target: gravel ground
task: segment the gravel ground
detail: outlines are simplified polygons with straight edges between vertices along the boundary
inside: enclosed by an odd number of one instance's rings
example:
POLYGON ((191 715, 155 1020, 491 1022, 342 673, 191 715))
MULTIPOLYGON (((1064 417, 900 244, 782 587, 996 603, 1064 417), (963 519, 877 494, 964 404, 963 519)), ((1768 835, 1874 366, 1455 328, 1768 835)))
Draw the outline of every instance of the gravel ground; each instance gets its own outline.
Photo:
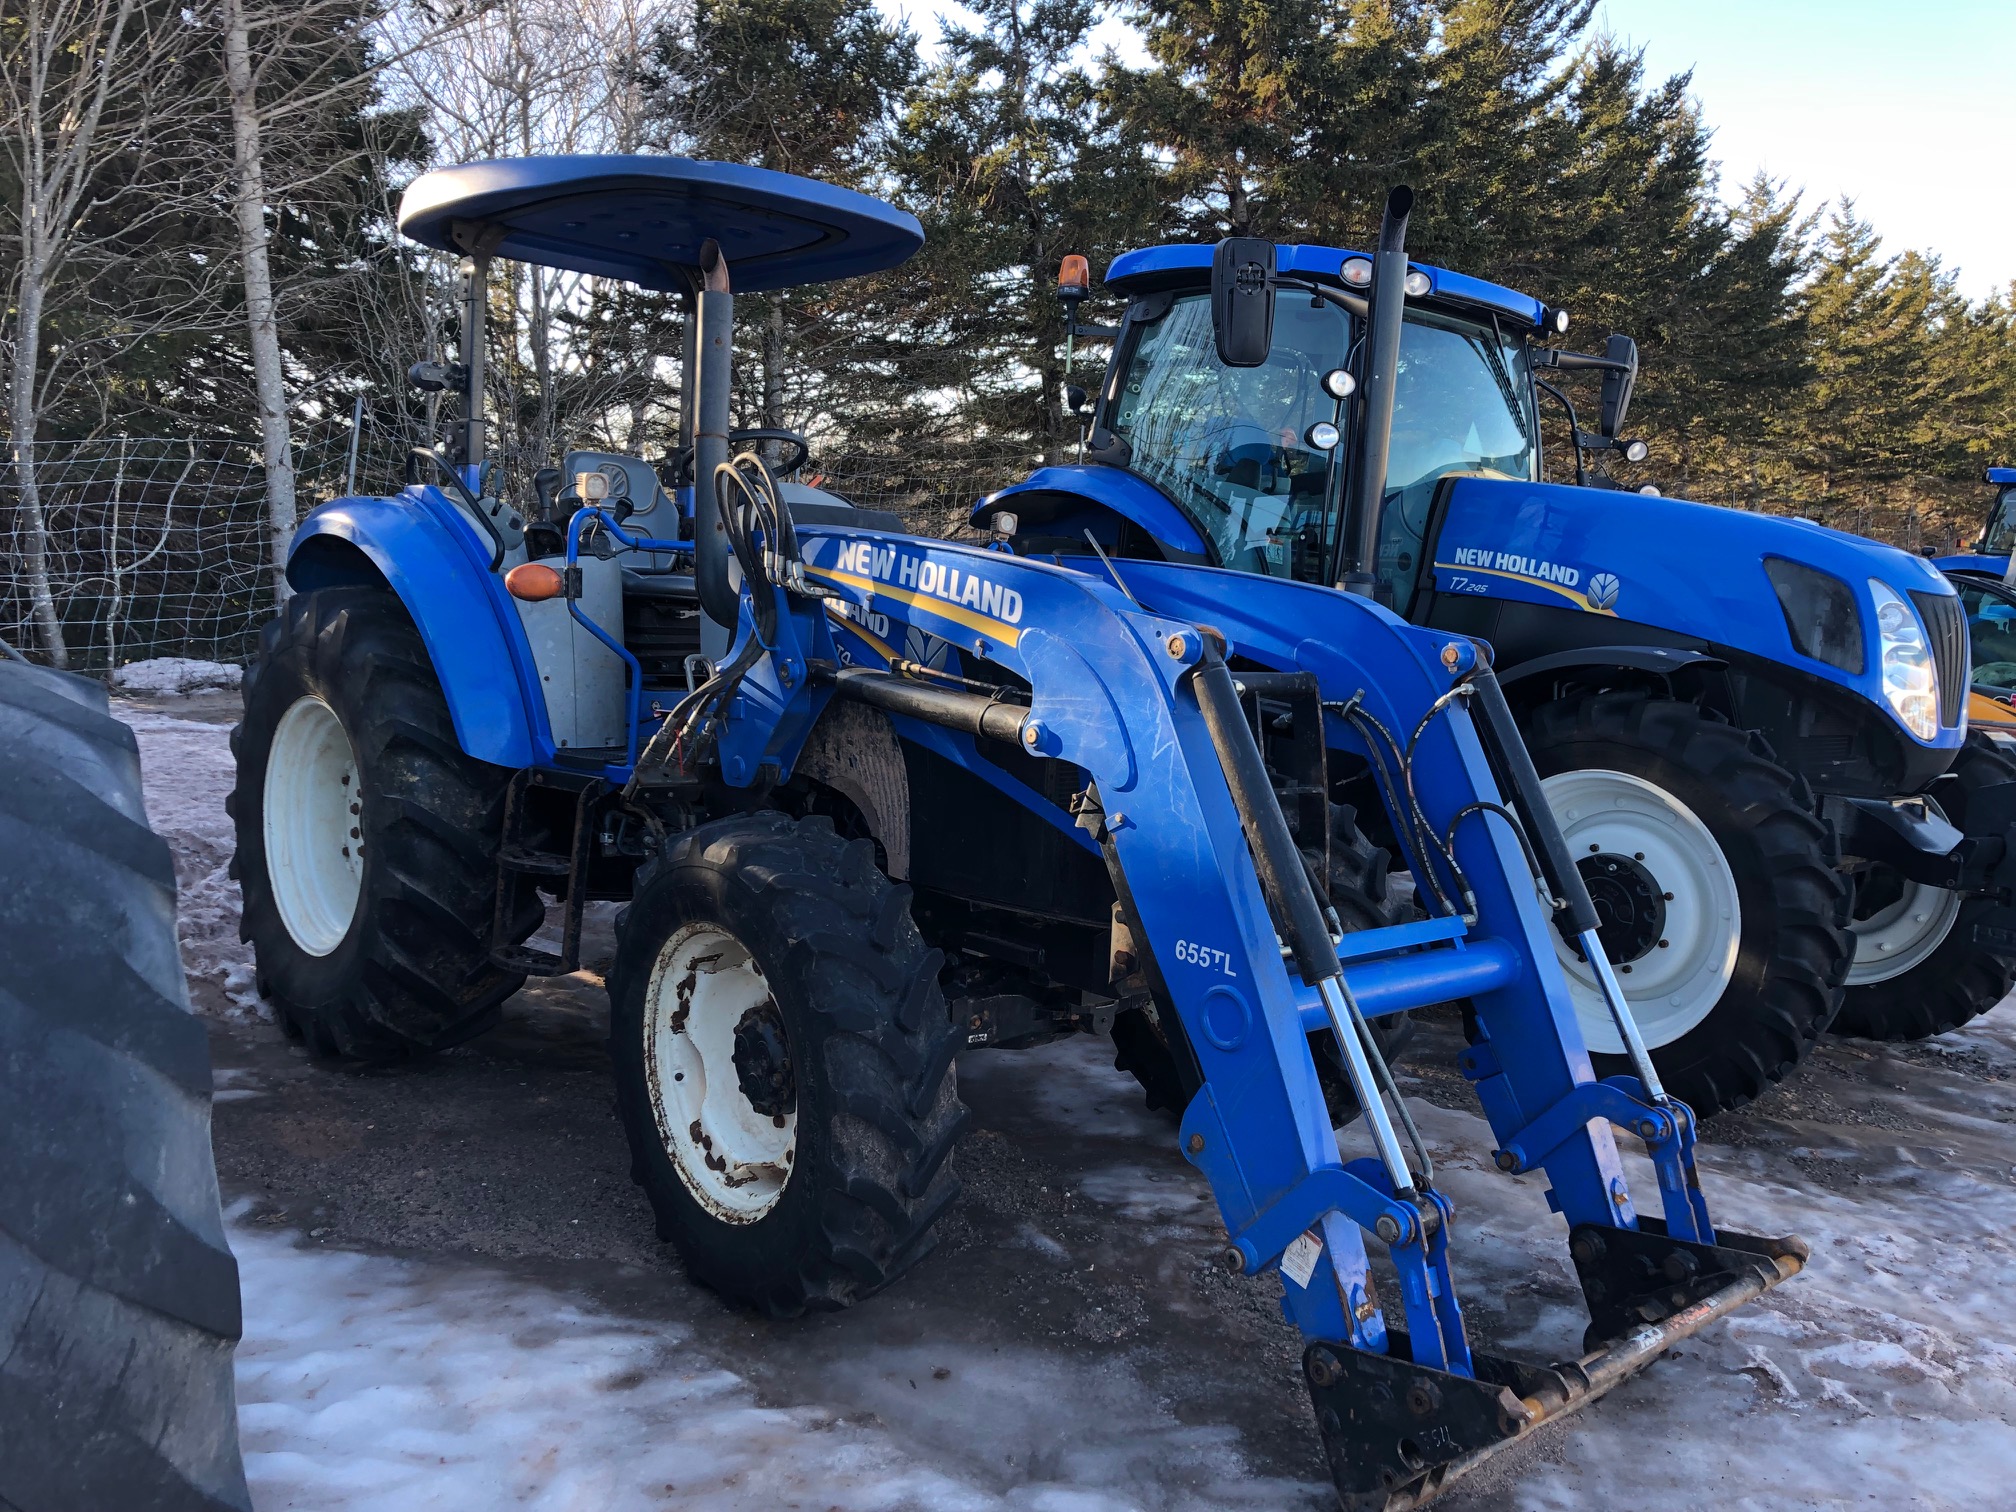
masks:
MULTIPOLYGON (((248 1327, 239 1370, 249 1468, 260 1506, 1008 1508, 1331 1507, 1291 1332, 1280 1321, 1272 1280, 1231 1278, 1210 1262, 1222 1235, 1208 1192, 1098 1041, 967 1056, 958 1072, 976 1129, 957 1157, 965 1190, 930 1257, 890 1293, 844 1314, 779 1325, 731 1311, 681 1276, 628 1173, 603 1044, 608 1014, 596 970, 527 987, 494 1033, 418 1067, 354 1072, 319 1069, 220 983, 241 970, 211 922, 185 923, 185 951, 211 1019, 218 1085, 214 1142, 246 1278, 248 1327)), ((2003 1507, 2016 1472, 2016 1137, 2016 1015, 2007 1009, 1921 1048, 1832 1042, 1794 1082, 1704 1131, 1704 1182, 1719 1220, 1752 1232, 1804 1232, 1817 1246, 1809 1272, 1675 1352, 1600 1406, 1496 1462, 1440 1504, 1455 1509, 1670 1505, 2003 1507)), ((1457 1206, 1456 1261, 1474 1339, 1534 1358, 1574 1354, 1582 1319, 1560 1232, 1535 1181, 1489 1170, 1490 1138, 1450 1061, 1461 1035, 1453 1020, 1430 1017, 1410 1061, 1408 1088, 1457 1206)), ((226 698, 130 704, 149 764, 150 807, 193 871, 214 878, 218 831, 163 823, 162 813, 219 781, 226 698)), ((583 954, 593 969, 611 953, 605 910, 583 954)))

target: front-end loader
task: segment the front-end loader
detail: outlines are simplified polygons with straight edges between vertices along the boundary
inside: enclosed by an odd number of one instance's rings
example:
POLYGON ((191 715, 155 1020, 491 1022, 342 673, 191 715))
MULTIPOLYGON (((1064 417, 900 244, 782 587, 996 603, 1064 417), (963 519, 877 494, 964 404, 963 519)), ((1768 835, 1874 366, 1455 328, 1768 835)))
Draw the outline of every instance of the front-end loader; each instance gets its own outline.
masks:
MULTIPOLYGON (((1171 607, 1142 585, 1150 564, 1187 563, 1339 587, 1371 597, 1417 625, 1488 641, 1509 703, 1604 922, 1606 944, 1661 1074, 1703 1115, 1747 1103, 1792 1069, 1829 1027, 1882 1039, 1915 1038, 1957 1026, 2000 1001, 2012 984, 2007 831, 2016 814, 2016 763, 1967 723, 1968 637, 1960 599, 1934 566, 1911 554, 1799 520, 1728 510, 1627 490, 1585 466, 1588 456, 1637 462, 1647 449, 1624 432, 1638 356, 1630 338, 1613 335, 1600 355, 1558 349, 1568 315, 1514 290, 1407 259, 1408 193, 1388 204, 1377 254, 1246 239, 1130 251, 1111 264, 1105 285, 1127 302, 1118 327, 1080 327, 1076 312, 1091 288, 1077 257, 1062 284, 1074 331, 1110 338, 1114 352, 1096 395, 1066 389, 1086 428, 1082 456, 989 495, 972 512, 977 527, 1005 517, 1014 549, 1059 560, 1099 552, 1151 610, 1171 607), (1543 483, 1542 402, 1559 404, 1573 441, 1576 486, 1543 483), (1599 423, 1585 431, 1562 381, 1575 374, 1601 378, 1599 423)), ((1555 937, 1599 1069, 1625 1066, 1593 965, 1570 937, 1555 937)))
POLYGON ((1057 560, 906 535, 894 521, 778 482, 754 450, 733 452, 729 405, 735 295, 897 266, 922 240, 915 220, 871 198, 777 173, 666 157, 488 161, 424 175, 406 194, 401 230, 464 260, 462 357, 419 374, 463 396, 451 447, 423 449, 402 495, 335 500, 306 519, 290 550, 290 597, 247 674, 237 749, 237 867, 262 990, 314 1055, 384 1061, 428 1053, 482 1031, 526 976, 574 971, 587 899, 625 900, 610 983, 612 1060, 635 1175, 690 1274, 726 1297, 782 1317, 859 1302, 918 1263, 956 1190, 957 1056, 1147 1024, 1180 1115, 1177 1148, 1208 1180, 1226 1228, 1219 1264, 1275 1273, 1342 1506, 1416 1507, 1490 1455, 1595 1400, 1682 1339, 1800 1270, 1806 1247, 1717 1228, 1695 1166, 1693 1113, 1661 1085, 1599 938, 1603 928, 1481 642, 1317 584, 1177 562, 1057 560), (511 257, 671 291, 686 307, 686 436, 670 494, 642 459, 575 453, 525 498, 503 497, 483 440, 483 291, 490 257, 511 257), (1543 1171, 1591 1314, 1582 1354, 1529 1364, 1473 1343, 1456 1280, 1463 1227, 1399 1098, 1375 1027, 1412 1008, 1455 999, 1468 1010, 1461 1072, 1475 1088, 1505 1172, 1543 1171), (1365 841, 1339 797, 1360 775, 1411 876, 1419 915, 1396 923, 1355 893, 1365 841), (1582 950, 1630 1069, 1598 1078, 1552 937, 1558 927, 1582 950), (1617 1139, 1643 1146, 1659 1186, 1656 1217, 1627 1182, 1617 1139), (564 906, 558 951, 527 946, 548 897, 564 906), (1345 1160, 1337 1128, 1359 1118, 1374 1153, 1345 1160), (1390 1255, 1397 1285, 1375 1285, 1367 1240, 1390 1255))

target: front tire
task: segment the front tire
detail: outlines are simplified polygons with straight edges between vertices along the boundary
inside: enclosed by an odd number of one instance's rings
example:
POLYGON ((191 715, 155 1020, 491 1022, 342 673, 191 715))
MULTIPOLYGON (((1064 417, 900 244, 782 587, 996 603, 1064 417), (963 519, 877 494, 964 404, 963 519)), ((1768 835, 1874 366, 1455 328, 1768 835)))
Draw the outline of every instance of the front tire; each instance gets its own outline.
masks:
POLYGON ((930 1250, 930 1229, 958 1193, 949 1155, 967 1120, 951 1065, 959 1042, 937 981, 943 955, 926 947, 909 915, 909 889, 888 883, 867 840, 841 841, 829 820, 760 813, 722 819, 676 838, 639 872, 633 901, 621 918, 611 992, 611 1053, 634 1176, 653 1204, 660 1237, 673 1243, 695 1281, 777 1318, 844 1307, 887 1286, 930 1250))
MULTIPOLYGON (((1915 1041, 1960 1027, 2000 1003, 2016 980, 2016 966, 1974 943, 1974 921, 1993 904, 1993 899, 1963 899, 1952 892, 1906 881, 1886 868, 1870 867, 1857 877, 1855 900, 1857 956, 1850 970, 1843 1005, 1833 1027, 1837 1033, 1893 1042, 1915 1041)), ((1936 792, 1947 819, 1964 828, 1970 795, 1986 787, 2016 780, 2016 767, 1984 737, 1971 735, 1936 792)))
MULTIPOLYGON (((461 751, 447 702, 417 629, 396 596, 386 590, 344 587, 296 594, 262 634, 260 651, 243 680, 244 717, 232 736, 238 783, 228 802, 238 837, 233 870, 244 894, 241 933, 255 948, 260 986, 286 1028, 319 1057, 394 1062, 459 1044, 491 1027, 524 977, 498 969, 489 959, 506 771, 461 751)), ((515 944, 537 928, 544 912, 533 890, 518 883, 511 910, 515 944)))
MULTIPOLYGON (((1556 701, 1533 710, 1525 728, 1529 751, 1603 920, 1600 934, 1665 1087, 1703 1116, 1747 1104, 1796 1066, 1834 1018, 1853 949, 1846 930, 1847 885, 1833 865, 1832 843, 1803 781, 1779 765, 1762 738, 1719 721, 1694 704, 1629 692, 1608 692, 1556 701)), ((1557 933, 1556 948, 1599 1076, 1630 1071, 1623 1046, 1585 962, 1557 933)))

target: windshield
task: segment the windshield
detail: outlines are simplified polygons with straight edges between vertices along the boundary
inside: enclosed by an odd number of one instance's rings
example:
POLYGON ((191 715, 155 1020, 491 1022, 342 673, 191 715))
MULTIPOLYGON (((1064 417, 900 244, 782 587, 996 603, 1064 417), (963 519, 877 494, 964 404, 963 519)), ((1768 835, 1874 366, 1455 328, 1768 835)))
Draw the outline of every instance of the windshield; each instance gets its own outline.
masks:
POLYGON ((2016 486, 2002 488, 1989 515, 1988 523, 1983 535, 1980 552, 1985 555, 2009 555, 2016 546, 2016 486))
POLYGON ((1454 472, 1518 479, 1533 479, 1537 454, 1523 344, 1497 334, 1491 327, 1410 309, 1403 330, 1376 572, 1394 591, 1393 603, 1404 608, 1418 575, 1428 514, 1438 479, 1454 472))
POLYGON ((1978 689, 2006 698, 2016 686, 2016 593, 1971 576, 1956 576, 1953 581, 1968 621, 1972 683, 1978 689))
POLYGON ((1317 420, 1335 421, 1338 405, 1319 385, 1323 373, 1342 365, 1350 335, 1348 316, 1335 307, 1285 295, 1278 301, 1270 357, 1260 368, 1227 368, 1216 357, 1208 297, 1178 298, 1163 319, 1142 328, 1121 385, 1109 427, 1131 446, 1130 467, 1170 496, 1214 546, 1224 566, 1318 580, 1331 455, 1307 446, 1306 431, 1317 420))
MULTIPOLYGON (((1338 419, 1339 406, 1321 387, 1322 374, 1349 363, 1355 323, 1340 309, 1283 291, 1277 302, 1272 351, 1261 368, 1227 369, 1216 357, 1207 295, 1178 297, 1162 318, 1141 328, 1126 365, 1108 427, 1131 447, 1129 467, 1168 494, 1213 544, 1227 567, 1323 581, 1334 524, 1329 513, 1332 454, 1311 448, 1304 438, 1313 421, 1338 419)), ((1454 471, 1533 478, 1536 452, 1523 345, 1485 325, 1410 308, 1403 333, 1377 570, 1404 605, 1420 567, 1421 543, 1436 480, 1454 471)))

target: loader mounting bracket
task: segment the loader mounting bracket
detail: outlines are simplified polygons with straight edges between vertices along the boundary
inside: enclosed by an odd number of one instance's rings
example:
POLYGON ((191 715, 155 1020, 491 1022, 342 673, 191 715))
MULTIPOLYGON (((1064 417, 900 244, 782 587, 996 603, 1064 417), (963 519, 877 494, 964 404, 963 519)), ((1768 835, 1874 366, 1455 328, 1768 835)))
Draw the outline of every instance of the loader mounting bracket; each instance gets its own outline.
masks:
POLYGON ((1799 1239, 1762 1239, 1721 1230, 1714 1245, 1670 1236, 1662 1220, 1641 1215, 1637 1230, 1597 1225, 1577 1226, 1570 1235, 1570 1250, 1592 1319, 1584 1336, 1588 1350, 1673 1316, 1756 1269, 1769 1272, 1775 1281, 1778 1258, 1793 1255, 1803 1263, 1808 1249, 1799 1239))

